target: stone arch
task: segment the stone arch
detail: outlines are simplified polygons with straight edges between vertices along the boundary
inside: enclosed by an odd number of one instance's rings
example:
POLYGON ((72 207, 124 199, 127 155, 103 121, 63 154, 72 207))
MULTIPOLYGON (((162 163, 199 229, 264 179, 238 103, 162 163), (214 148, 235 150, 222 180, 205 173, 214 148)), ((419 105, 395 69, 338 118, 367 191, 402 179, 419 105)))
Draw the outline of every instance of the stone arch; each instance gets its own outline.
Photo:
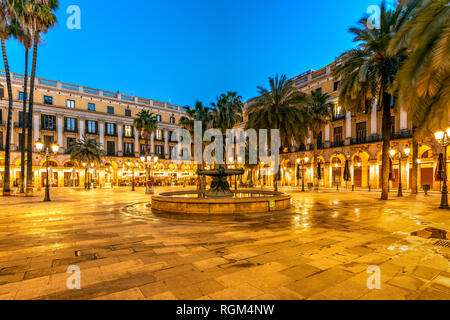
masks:
MULTIPOLYGON (((54 159, 53 158, 49 158, 48 163, 49 161, 49 167, 52 166, 50 167, 58 168, 59 166, 58 162, 54 159)), ((40 163, 40 167, 46 167, 46 163, 47 161, 44 157, 40 163)))
POLYGON ((425 144, 421 144, 419 148, 418 158, 421 159, 428 159, 433 158, 434 154, 435 156, 435 151, 432 147, 425 144))
POLYGON ((370 158, 370 154, 366 151, 359 151, 357 152, 356 152, 351 156, 350 161, 351 163, 356 164, 360 163, 361 164, 365 164, 369 162, 370 158))

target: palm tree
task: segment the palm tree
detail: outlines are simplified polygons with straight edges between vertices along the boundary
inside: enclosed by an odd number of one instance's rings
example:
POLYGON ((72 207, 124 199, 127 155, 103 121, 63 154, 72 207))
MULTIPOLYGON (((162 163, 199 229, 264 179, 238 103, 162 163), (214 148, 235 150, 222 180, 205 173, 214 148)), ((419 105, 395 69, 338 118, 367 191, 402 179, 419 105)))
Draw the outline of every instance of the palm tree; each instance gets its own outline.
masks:
MULTIPOLYGON (((332 112, 333 104, 329 102, 330 96, 320 91, 313 91, 310 96, 311 104, 308 106, 309 120, 308 126, 312 133, 313 144, 314 148, 313 157, 313 166, 317 167, 318 162, 317 158, 318 142, 318 138, 320 134, 324 128, 329 122, 332 116, 332 112)), ((314 183, 314 187, 316 191, 319 189, 319 172, 315 168, 314 172, 315 172, 313 181, 314 183)))
POLYGON ((369 105, 376 98, 378 109, 383 111, 382 128, 383 147, 382 152, 382 199, 386 201, 389 197, 389 154, 391 135, 391 112, 392 102, 395 95, 394 83, 396 75, 407 56, 407 52, 403 47, 398 50, 389 50, 389 46, 392 39, 409 18, 414 10, 414 1, 401 1, 394 10, 388 10, 383 0, 380 12, 380 29, 368 28, 367 18, 360 19, 359 27, 350 28, 350 32, 355 35, 354 42, 358 44, 358 48, 347 51, 340 56, 334 72, 335 77, 341 79, 341 85, 339 101, 346 110, 356 113, 366 113, 370 111, 369 105))
POLYGON ((82 163, 86 163, 85 170, 85 188, 88 188, 87 177, 88 169, 89 169, 88 165, 91 163, 101 163, 101 162, 105 155, 105 153, 102 149, 100 143, 93 139, 89 139, 85 137, 82 137, 81 140, 77 141, 69 147, 68 151, 71 157, 71 160, 76 161, 81 164, 82 163))
POLYGON ((241 122, 242 117, 243 113, 243 106, 242 97, 237 94, 237 92, 227 92, 227 94, 223 94, 217 98, 217 103, 211 103, 213 120, 211 123, 212 127, 219 129, 225 134, 228 129, 233 129, 235 125, 241 122))
POLYGON ((36 0, 32 1, 22 0, 16 0, 20 5, 21 9, 18 16, 19 23, 22 25, 22 28, 28 30, 33 40, 33 58, 30 85, 28 116, 27 127, 27 160, 27 183, 26 194, 30 196, 33 192, 32 169, 32 149, 33 143, 32 139, 33 135, 33 125, 32 121, 33 115, 34 93, 36 71, 38 47, 41 33, 45 33, 56 24, 57 20, 56 15, 52 12, 58 9, 58 0, 36 0))
POLYGON ((0 36, 3 60, 5 68, 6 78, 7 82, 8 98, 8 105, 7 128, 6 135, 5 158, 5 166, 4 179, 3 196, 10 196, 11 192, 10 181, 10 160, 11 144, 10 144, 12 132, 12 116, 13 104, 12 87, 11 78, 5 43, 5 41, 9 40, 11 35, 11 28, 10 24, 12 11, 10 6, 8 2, 1 1, 0 8, 0 36))
MULTIPOLYGON (((187 116, 183 116, 179 119, 179 123, 182 127, 190 132, 192 139, 194 136, 194 129, 195 121, 200 121, 202 124, 202 132, 205 132, 208 128, 213 118, 211 113, 211 109, 209 107, 205 107, 201 101, 196 101, 194 108, 188 107, 184 107, 186 111, 187 116)), ((203 178, 198 180, 198 188, 203 189, 206 185, 206 178, 204 175, 203 178)), ((204 144, 202 140, 202 154, 203 152, 204 144)), ((201 168, 204 168, 204 163, 202 161, 201 168)), ((191 154, 195 154, 192 151, 191 154)), ((192 143, 192 148, 194 145, 192 143)))
POLYGON ((149 155, 148 141, 149 141, 151 136, 157 129, 157 122, 156 115, 155 115, 147 110, 143 110, 138 113, 137 117, 134 121, 134 124, 136 128, 140 133, 140 135, 144 138, 145 142, 145 155, 149 155))
MULTIPOLYGON (((306 106, 309 100, 305 94, 296 90, 292 83, 288 81, 285 75, 280 76, 276 75, 275 78, 269 77, 270 91, 260 86, 258 88, 260 96, 253 101, 248 108, 248 122, 246 128, 258 130, 261 129, 280 129, 281 144, 284 146, 290 146, 293 140, 298 146, 302 142, 307 135, 307 124, 308 115, 306 106)), ((274 182, 274 189, 278 192, 278 187, 277 182, 279 173, 273 176, 274 182)))
POLYGON ((421 0, 411 20, 405 23, 391 43, 390 47, 391 51, 407 48, 409 53, 408 57, 398 73, 397 83, 399 102, 409 114, 419 131, 426 133, 432 132, 441 126, 445 128, 448 124, 447 117, 442 115, 448 114, 450 106, 449 100, 450 96, 450 63, 449 59, 450 53, 450 7, 447 0, 421 0))
POLYGON ((449 120, 444 115, 449 114, 450 103, 449 99, 450 85, 449 77, 450 69, 450 47, 449 43, 450 35, 450 8, 447 0, 422 0, 411 20, 405 23, 391 43, 390 50, 398 50, 402 48, 407 48, 409 55, 398 73, 396 84, 400 104, 408 113, 413 124, 413 167, 411 181, 412 193, 416 194, 418 190, 418 167, 417 163, 418 153, 418 141, 421 136, 427 136, 437 128, 446 128, 449 120))
POLYGON ((20 7, 20 3, 15 3, 16 7, 14 11, 15 17, 11 22, 13 36, 24 46, 25 50, 25 65, 23 93, 23 109, 21 121, 22 123, 22 134, 20 138, 21 166, 21 177, 20 194, 25 192, 25 154, 26 124, 26 120, 28 95, 27 91, 28 87, 28 68, 29 50, 31 49, 33 41, 31 36, 25 26, 21 25, 16 17, 20 15, 20 11, 24 8, 20 7))

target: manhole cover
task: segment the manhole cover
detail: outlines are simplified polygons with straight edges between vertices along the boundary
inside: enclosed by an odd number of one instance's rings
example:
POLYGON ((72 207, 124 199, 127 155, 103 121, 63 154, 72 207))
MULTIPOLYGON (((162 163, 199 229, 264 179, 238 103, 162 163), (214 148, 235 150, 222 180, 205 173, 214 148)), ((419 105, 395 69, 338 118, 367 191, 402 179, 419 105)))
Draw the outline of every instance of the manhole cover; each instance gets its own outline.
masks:
POLYGON ((411 233, 412 236, 416 236, 427 239, 429 239, 450 240, 450 233, 444 230, 442 230, 435 228, 426 228, 426 229, 418 231, 411 233))
POLYGON ((450 248, 450 241, 442 240, 440 240, 435 243, 433 244, 436 246, 444 247, 449 248, 450 248))

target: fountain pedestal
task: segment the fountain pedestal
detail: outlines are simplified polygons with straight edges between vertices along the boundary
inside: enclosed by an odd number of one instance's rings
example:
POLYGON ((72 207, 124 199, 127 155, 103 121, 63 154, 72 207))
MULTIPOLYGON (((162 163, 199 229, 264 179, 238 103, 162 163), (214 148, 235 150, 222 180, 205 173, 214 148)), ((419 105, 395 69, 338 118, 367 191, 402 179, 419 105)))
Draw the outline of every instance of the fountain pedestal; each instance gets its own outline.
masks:
POLYGON ((210 176, 213 180, 211 184, 210 189, 205 193, 208 198, 233 198, 233 193, 231 190, 230 185, 227 180, 228 176, 243 175, 245 171, 242 169, 226 169, 222 167, 217 168, 219 169, 207 170, 198 170, 197 173, 200 176, 210 176))

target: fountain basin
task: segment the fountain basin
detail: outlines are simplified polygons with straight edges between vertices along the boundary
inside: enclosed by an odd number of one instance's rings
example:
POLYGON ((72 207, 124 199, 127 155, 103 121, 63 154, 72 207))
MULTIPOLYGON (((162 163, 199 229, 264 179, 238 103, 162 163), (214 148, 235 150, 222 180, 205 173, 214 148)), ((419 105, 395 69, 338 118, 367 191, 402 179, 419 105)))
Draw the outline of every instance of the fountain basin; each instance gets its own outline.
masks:
POLYGON ((180 214, 194 214, 217 215, 235 215, 251 213, 259 213, 279 211, 289 209, 291 205, 291 196, 286 194, 267 191, 251 190, 241 190, 237 191, 233 191, 233 198, 205 198, 201 197, 202 191, 191 191, 169 192, 160 194, 152 197, 152 210, 169 213, 180 214))

